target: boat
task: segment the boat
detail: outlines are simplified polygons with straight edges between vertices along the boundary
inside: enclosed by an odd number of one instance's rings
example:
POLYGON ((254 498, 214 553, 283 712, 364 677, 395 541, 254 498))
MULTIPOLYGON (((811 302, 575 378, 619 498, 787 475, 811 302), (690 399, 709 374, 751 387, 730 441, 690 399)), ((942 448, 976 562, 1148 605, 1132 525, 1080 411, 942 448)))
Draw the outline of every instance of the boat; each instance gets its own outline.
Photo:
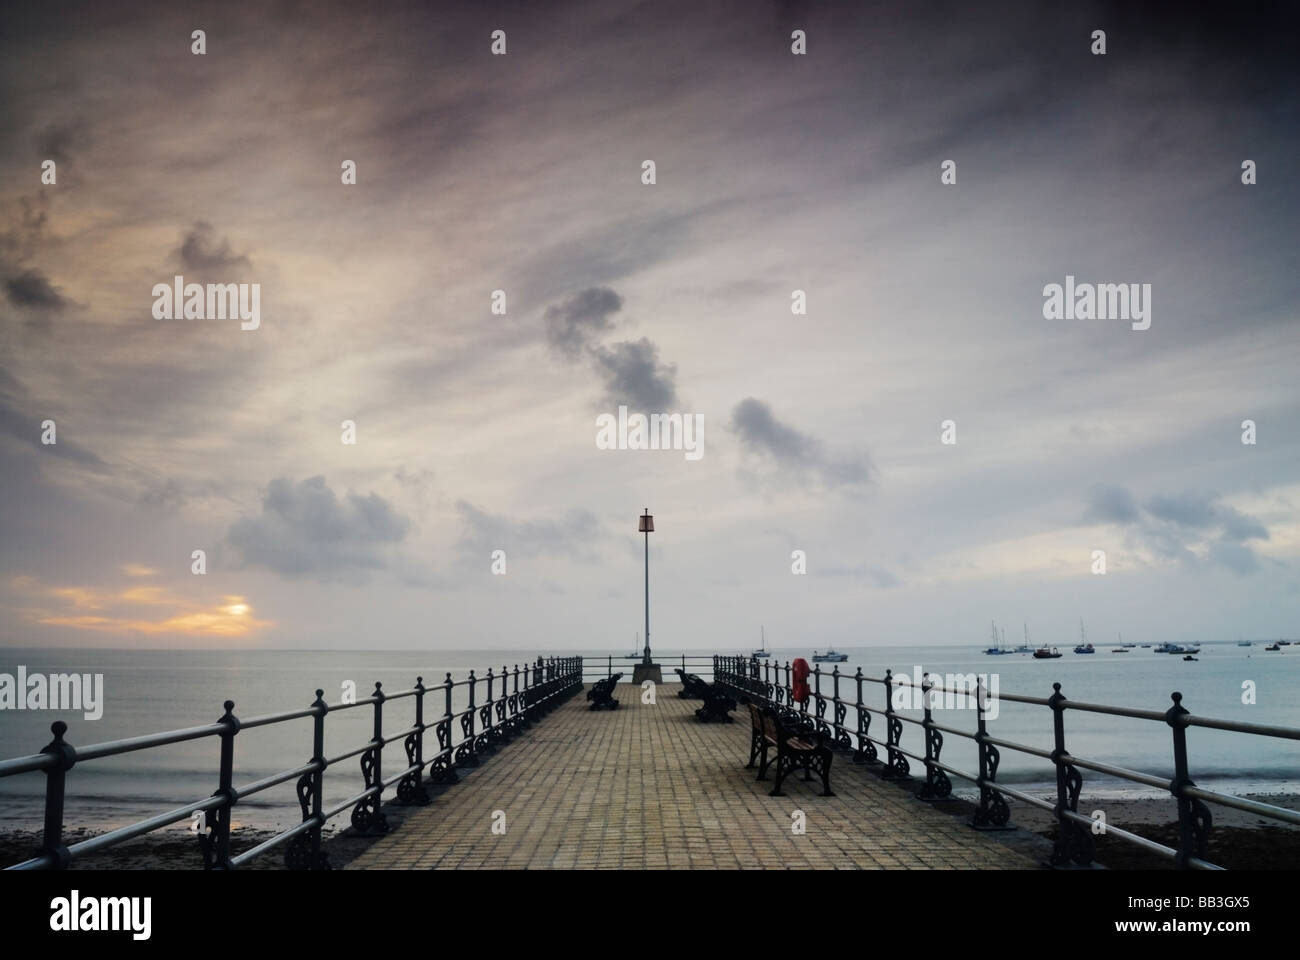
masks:
POLYGON ((1279 646, 1284 646, 1291 645, 1294 641, 1283 639, 1279 639, 1277 642, 1279 646))
POLYGON ((1252 646, 1252 641, 1243 640, 1242 641, 1238 641, 1236 645, 1240 647, 1248 647, 1252 646))
POLYGON ((1125 647, 1121 646, 1121 647, 1112 648, 1111 653, 1128 653, 1129 649, 1125 647))
POLYGON ((819 653, 815 650, 812 658, 814 662, 844 662, 848 660, 847 654, 837 652, 830 648, 826 653, 819 653))
POLYGON ((1195 646, 1183 648, 1183 652, 1189 655, 1194 655, 1200 653, 1200 648, 1195 646))
POLYGON ((1147 643, 1149 644, 1140 644, 1139 646, 1142 648, 1151 648, 1152 644, 1147 643))
POLYGON ((1266 646, 1264 651, 1280 651, 1280 647, 1278 643, 1274 643, 1266 646))
POLYGON ((1197 661, 1198 658, 1189 654, 1190 655, 1185 655, 1182 659, 1185 661, 1197 661))
POLYGON ((1058 649, 1054 647, 1050 648, 1042 647, 1035 650, 1033 654, 1033 658, 1038 659, 1051 659, 1060 658, 1062 655, 1058 649))
POLYGON ((770 654, 765 647, 765 635, 763 631, 763 627, 760 627, 761 635, 761 639, 760 648, 752 652, 752 658, 768 658, 770 654))
POLYGON ((1157 645, 1152 652, 1158 653, 1179 654, 1187 652, 1185 648, 1178 644, 1167 642, 1157 645))
POLYGON ((1033 653, 1035 648, 1030 645, 1028 636, 1027 623, 1024 623, 1024 643, 1015 647, 1013 652, 1018 653, 1033 653))
POLYGON ((995 624, 991 621, 992 636, 994 641, 994 645, 985 649, 984 652, 987 655, 1000 655, 1012 653, 1012 651, 1003 647, 999 639, 998 629, 995 624))
POLYGON ((1072 649, 1075 654, 1091 654, 1095 653, 1095 649, 1092 644, 1086 641, 1086 634, 1082 619, 1080 620, 1081 638, 1081 642, 1072 649))

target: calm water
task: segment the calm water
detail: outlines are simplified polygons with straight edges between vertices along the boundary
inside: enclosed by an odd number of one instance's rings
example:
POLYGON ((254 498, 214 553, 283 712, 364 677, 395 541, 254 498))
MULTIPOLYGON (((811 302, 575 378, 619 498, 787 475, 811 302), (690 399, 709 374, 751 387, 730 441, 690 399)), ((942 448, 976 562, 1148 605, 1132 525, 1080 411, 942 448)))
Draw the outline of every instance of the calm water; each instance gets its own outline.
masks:
MULTIPOLYGON (((14 673, 20 663, 31 673, 90 672, 106 676, 103 718, 89 722, 79 713, 0 710, 0 758, 35 753, 49 741, 49 724, 57 718, 69 723, 68 742, 83 745, 214 721, 222 714, 222 700, 234 699, 238 716, 247 717, 308 706, 318 686, 336 703, 344 681, 354 681, 362 698, 380 681, 389 692, 410 688, 418 673, 430 687, 450 671, 456 679, 536 658, 536 651, 97 651, 0 650, 0 672, 14 673)), ((1194 714, 1300 728, 1300 645, 1267 654, 1262 647, 1203 646, 1197 663, 1139 648, 1121 656, 1105 648, 1090 657, 1066 653, 1057 661, 1035 661, 1028 655, 984 656, 978 648, 907 646, 849 649, 840 673, 882 676, 886 667, 911 676, 916 667, 938 673, 997 673, 999 692, 1048 697, 1056 680, 1071 699, 1164 711, 1176 689, 1194 714), (1256 684, 1255 704, 1242 704, 1243 682, 1256 684)), ((68 776, 68 825, 118 825, 207 796, 216 788, 218 741, 209 739, 78 764, 68 776)), ((1300 792, 1300 742, 1191 729, 1188 736, 1193 778, 1200 784, 1236 792, 1300 792)), ((1066 743, 1073 754, 1167 777, 1172 766, 1170 730, 1162 723, 1066 712, 1066 743)), ((245 784, 307 761, 312 753, 310 719, 247 730, 236 737, 236 785, 245 784)), ((1002 702, 989 730, 996 736, 1051 750, 1051 714, 1047 708, 1002 702)), ((37 773, 0 780, 0 827, 39 825, 44 776, 37 773)), ((291 782, 239 803, 237 821, 260 826, 288 825, 300 819, 291 782)), ((332 713, 327 720, 327 755, 359 746, 371 736, 372 707, 332 713)), ((1004 750, 999 779, 1051 794, 1054 774, 1049 763, 1004 750)), ((339 803, 360 790, 361 778, 355 757, 328 771, 325 804, 339 803)), ((1085 772, 1084 797, 1151 796, 1159 793, 1085 772)), ((977 771, 974 745, 949 735, 942 759, 962 770, 977 771)), ((404 699, 387 706, 385 729, 391 732, 411 725, 414 700, 404 699)), ((939 723, 974 730, 973 709, 936 710, 939 723)), ((442 713, 445 695, 439 690, 426 696, 426 721, 442 713)), ((903 747, 922 754, 920 728, 904 725, 903 747)), ((808 649, 774 648, 771 663, 811 656, 808 649)), ((385 775, 400 768, 401 746, 396 743, 385 749, 385 775)), ((865 702, 884 708, 883 687, 864 683, 865 702)), ((669 680, 679 650, 656 653, 669 680)), ((588 681, 605 665, 588 653, 588 681)), ((853 681, 841 678, 841 696, 855 697, 853 681)), ((883 725, 875 717, 871 733, 883 740, 883 725)))

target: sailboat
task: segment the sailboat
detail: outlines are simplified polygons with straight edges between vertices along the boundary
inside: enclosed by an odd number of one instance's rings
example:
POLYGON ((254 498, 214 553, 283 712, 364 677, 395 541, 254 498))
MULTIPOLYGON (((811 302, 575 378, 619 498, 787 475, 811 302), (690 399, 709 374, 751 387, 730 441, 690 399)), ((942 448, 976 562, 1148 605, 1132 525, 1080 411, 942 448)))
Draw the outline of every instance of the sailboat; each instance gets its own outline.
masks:
POLYGON ((1073 652, 1076 654, 1094 654, 1095 650, 1092 644, 1087 642, 1082 618, 1080 619, 1081 639, 1080 644, 1075 646, 1073 652))
POLYGON ((1111 653, 1127 653, 1132 645, 1125 645, 1122 640, 1122 634, 1117 632, 1117 638, 1119 643, 1119 647, 1112 648, 1111 653))
POLYGON ((765 649, 765 634, 763 631, 764 627, 760 626, 761 636, 761 641, 760 648, 752 652, 752 657, 757 658, 766 658, 770 656, 769 652, 765 649))
POLYGON ((992 636, 994 645, 985 649, 984 653, 987 655, 1000 655, 1013 652, 1004 648, 1002 642, 999 638, 998 627, 991 621, 992 636))
POLYGON ((1029 642, 1027 627, 1027 622, 1023 624, 1024 634, 1024 643, 1016 647, 1013 652, 1018 653, 1032 653, 1034 649, 1029 642))

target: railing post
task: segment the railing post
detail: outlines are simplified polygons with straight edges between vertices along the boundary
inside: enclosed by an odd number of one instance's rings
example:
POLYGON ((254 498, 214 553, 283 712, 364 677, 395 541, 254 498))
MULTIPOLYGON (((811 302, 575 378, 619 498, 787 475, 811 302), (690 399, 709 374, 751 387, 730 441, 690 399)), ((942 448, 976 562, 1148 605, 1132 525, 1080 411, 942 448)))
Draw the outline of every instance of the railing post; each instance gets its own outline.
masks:
POLYGON ((457 783, 459 778, 456 772, 456 757, 452 750, 453 731, 454 725, 453 698, 454 684, 451 675, 449 671, 445 675, 444 689, 445 695, 445 710, 444 715, 435 728, 436 736, 438 742, 439 754, 430 766, 430 779, 436 783, 457 783))
POLYGON ((476 745, 485 751, 494 746, 498 738, 493 721, 493 698, 494 678, 493 669, 489 667, 486 675, 487 689, 486 699, 479 710, 479 717, 483 728, 476 745))
POLYGON ((212 796, 222 797, 224 801, 222 805, 214 809, 207 818, 208 834, 200 836, 200 844, 206 869, 233 870, 230 860, 229 849, 230 823, 233 807, 237 800, 237 792, 233 787, 233 741, 240 728, 240 723, 233 713, 234 701, 228 700, 224 702, 224 714, 217 722, 225 727, 220 736, 219 786, 212 796))
POLYGON ((858 746, 853 755, 853 762, 875 764, 877 760, 877 753, 874 745, 869 738, 870 712, 865 707, 863 697, 863 681, 862 668, 858 667, 855 674, 856 690, 856 706, 858 726, 857 732, 858 746))
POLYGON ((926 781, 918 791, 917 797, 924 800, 947 798, 951 792, 951 783, 945 772, 936 765, 939 761, 943 744, 943 733, 935 727, 932 715, 934 684, 928 672, 923 675, 922 684, 923 712, 923 728, 925 736, 925 751, 926 781))
POLYGON ((523 729, 523 719, 521 715, 521 707, 519 685, 519 666, 517 662, 514 666, 512 695, 510 700, 511 716, 511 728, 517 732, 523 729))
POLYGON ((328 859, 322 850, 322 827, 323 775, 326 764, 324 754, 324 718, 329 708, 323 697, 324 690, 316 689, 316 699, 311 706, 313 713, 313 748, 311 761, 314 770, 301 776, 296 783, 296 794, 300 805, 303 822, 312 821, 315 825, 305 834, 298 834, 288 845, 285 852, 285 862, 288 869, 295 870, 329 869, 328 859))
POLYGON ((468 702, 466 712, 461 716, 462 740, 456 751, 456 763, 460 766, 477 766, 479 762, 477 754, 477 745, 474 722, 476 709, 475 692, 477 681, 475 672, 472 668, 469 672, 467 683, 468 689, 468 702))
POLYGON ((1179 868, 1187 870, 1189 857, 1207 858, 1209 836, 1212 826, 1212 815, 1210 810, 1200 799, 1185 795, 1185 788, 1196 785, 1189 774, 1186 738, 1186 723, 1182 720, 1190 712, 1181 705, 1182 695, 1179 691, 1171 694, 1173 704, 1165 714, 1165 719, 1171 728, 1173 737, 1175 772, 1170 789, 1177 801, 1179 817, 1179 845, 1176 863, 1179 868))
POLYGON ((607 655, 607 677, 612 676, 612 654, 607 655))
POLYGON ((971 826, 980 830, 1011 829, 1007 826, 1010 813, 1008 804, 1001 793, 987 785, 996 781, 996 775, 1000 760, 1000 753, 994 745, 988 742, 989 737, 986 725, 986 693, 983 688, 983 678, 977 675, 976 697, 977 715, 977 732, 975 738, 978 749, 980 799, 970 821, 971 826))
POLYGON ((1067 812, 1076 812, 1082 785, 1082 777, 1077 768, 1069 763, 1064 737, 1064 711, 1067 698, 1060 691, 1060 682, 1053 684, 1054 693, 1049 699, 1049 705, 1053 712, 1054 746, 1051 757, 1056 768, 1057 796, 1056 812, 1058 823, 1053 852, 1049 860, 1053 866, 1065 866, 1072 862, 1079 866, 1087 866, 1092 862, 1094 845, 1091 832, 1067 817, 1067 812))
POLYGON ((51 724, 53 739, 40 753, 55 755, 58 760, 56 764, 45 769, 46 779, 44 822, 41 847, 38 853, 53 859, 52 867, 64 870, 71 862, 71 857, 62 839, 65 799, 66 773, 76 762, 76 750, 63 739, 68 725, 62 721, 56 721, 51 724))
POLYGON ((376 681, 374 694, 373 735, 370 746, 361 754, 360 765, 366 789, 377 788, 373 793, 369 793, 354 806, 351 816, 352 825, 359 834, 365 836, 386 833, 388 828, 386 817, 382 811, 382 758, 383 736, 382 729, 384 696, 381 683, 376 681))
MULTIPOLYGON (((821 671, 818 667, 815 671, 815 685, 814 689, 815 705, 815 724, 814 728, 818 737, 823 739, 831 735, 831 729, 826 722, 826 701, 822 694, 820 685, 821 671)), ((838 665, 833 670, 837 675, 838 665)))
POLYGON ((398 802, 404 805, 422 805, 428 803, 429 797, 424 785, 423 741, 425 726, 423 718, 423 700, 426 689, 422 682, 422 677, 418 676, 416 682, 414 730, 404 738, 404 749, 406 756, 408 769, 413 767, 414 770, 403 775, 398 784, 397 791, 398 802))
POLYGON ((910 765, 906 756, 896 749, 901 742, 902 722, 895 714, 893 706, 893 678, 891 669, 887 669, 884 679, 884 685, 886 698, 887 760, 881 772, 882 779, 906 779, 910 777, 910 765))

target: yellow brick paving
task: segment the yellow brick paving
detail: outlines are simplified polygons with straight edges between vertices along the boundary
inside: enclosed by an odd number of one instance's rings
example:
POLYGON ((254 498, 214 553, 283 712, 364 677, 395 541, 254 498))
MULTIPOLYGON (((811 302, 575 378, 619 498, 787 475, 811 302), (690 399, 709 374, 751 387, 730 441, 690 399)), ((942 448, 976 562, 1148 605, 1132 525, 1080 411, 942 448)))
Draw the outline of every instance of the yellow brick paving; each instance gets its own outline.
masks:
POLYGON ((350 869, 684 869, 876 868, 895 869, 1026 869, 1040 864, 965 825, 958 817, 932 809, 838 752, 832 768, 833 798, 818 796, 819 785, 794 776, 785 782, 786 797, 770 797, 771 781, 755 782, 756 771, 746 769, 750 726, 742 708, 733 725, 699 724, 692 714, 699 703, 678 698, 676 684, 659 686, 656 705, 643 705, 635 688, 620 686, 618 710, 591 712, 580 693, 513 740, 354 860, 350 869), (806 813, 807 834, 792 834, 793 811, 806 813), (495 810, 505 813, 505 835, 492 833, 495 810))

